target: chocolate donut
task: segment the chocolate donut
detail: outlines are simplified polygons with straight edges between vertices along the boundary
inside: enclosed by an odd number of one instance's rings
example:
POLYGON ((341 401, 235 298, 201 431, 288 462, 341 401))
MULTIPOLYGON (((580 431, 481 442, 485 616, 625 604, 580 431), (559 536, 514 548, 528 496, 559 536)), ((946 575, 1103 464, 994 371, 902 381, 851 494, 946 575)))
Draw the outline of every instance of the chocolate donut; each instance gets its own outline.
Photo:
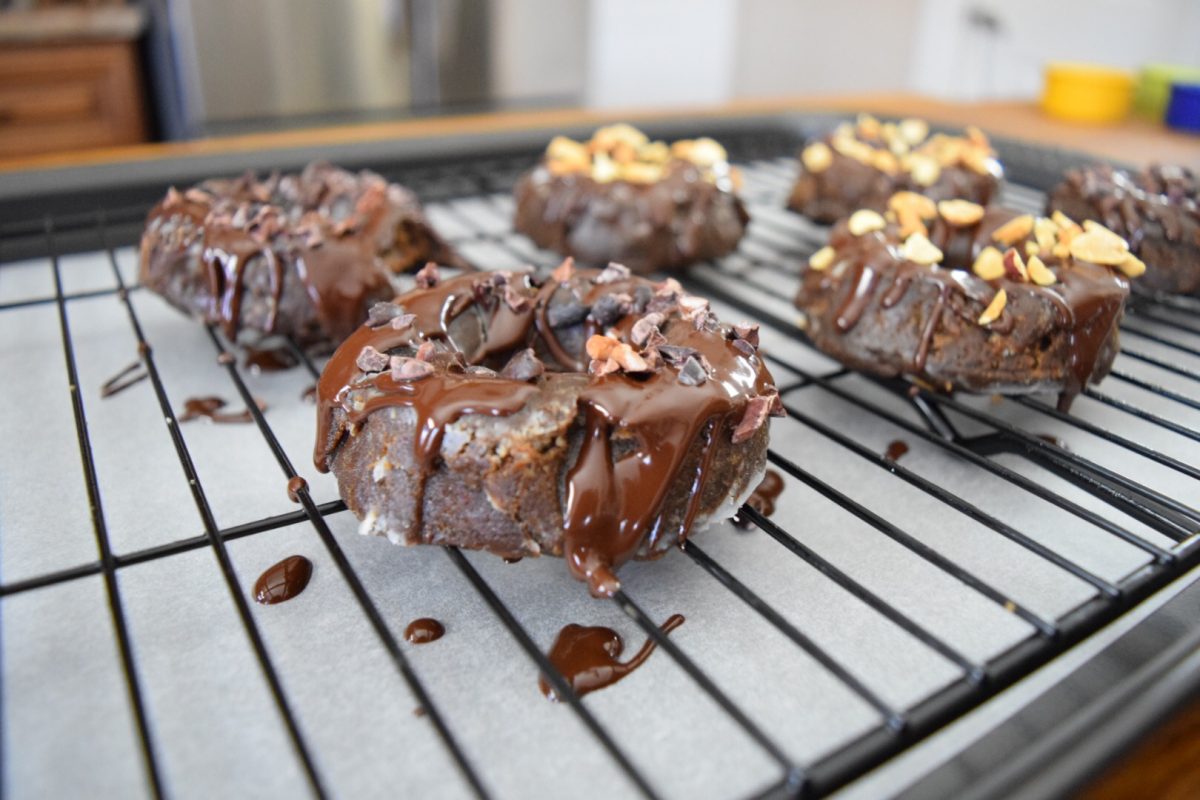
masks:
POLYGON ((1128 240, 1132 251, 1147 264, 1147 272, 1139 285, 1151 290, 1200 296, 1200 180, 1195 173, 1184 167, 1156 165, 1136 174, 1114 169, 1106 164, 1067 171, 1062 182, 1048 195, 1048 211, 1058 210, 1076 218, 1092 217, 1128 240))
POLYGON ((861 115, 856 124, 842 123, 827 137, 809 143, 800 153, 800 173, 789 199, 787 207, 821 223, 832 223, 859 209, 885 210, 888 199, 898 191, 914 191, 936 200, 963 199, 986 205, 996 194, 1003 172, 985 135, 975 127, 968 127, 963 137, 940 134, 929 136, 929 125, 921 119, 907 119, 897 123, 882 123, 868 115, 861 115))
POLYGON ((703 299, 685 294, 675 280, 655 284, 616 264, 602 271, 574 269, 569 259, 542 283, 528 273, 486 272, 439 281, 434 267, 418 273, 418 289, 373 307, 368 322, 340 345, 318 383, 318 429, 314 457, 317 469, 335 473, 345 502, 362 521, 360 530, 406 544, 440 544, 487 550, 508 558, 549 554, 565 557, 570 571, 600 597, 619 587, 613 570, 631 558, 654 558, 708 523, 731 516, 759 482, 765 466, 769 415, 783 413, 771 376, 757 354, 757 327, 720 324, 703 299))
POLYGON ((339 342, 364 320, 370 303, 395 294, 388 275, 434 260, 447 264, 461 263, 428 224, 413 193, 370 172, 352 173, 316 162, 297 175, 274 175, 262 182, 250 172, 238 179, 208 180, 181 193, 172 188, 150 212, 141 241, 140 281, 184 312, 221 326, 231 340, 241 331, 291 335, 303 342, 339 342))
POLYGON ((1003 393, 1058 392, 1063 411, 1086 384, 1106 376, 1117 350, 1117 328, 1129 290, 1129 280, 1145 270, 1123 239, 1091 220, 1079 225, 1060 213, 1045 219, 999 207, 987 208, 960 199, 938 203, 911 192, 892 197, 886 217, 873 210, 860 210, 833 228, 829 244, 814 254, 802 275, 796 305, 805 312, 808 335, 818 348, 854 368, 886 376, 907 375, 936 389, 1003 393))
POLYGON ((668 146, 625 124, 599 129, 587 144, 559 136, 550 142, 541 164, 520 178, 515 188, 515 229, 531 238, 537 245, 590 264, 623 263, 637 273, 680 269, 696 262, 717 258, 733 251, 744 234, 749 217, 734 190, 738 175, 729 165, 725 149, 712 139, 680 140, 668 146))

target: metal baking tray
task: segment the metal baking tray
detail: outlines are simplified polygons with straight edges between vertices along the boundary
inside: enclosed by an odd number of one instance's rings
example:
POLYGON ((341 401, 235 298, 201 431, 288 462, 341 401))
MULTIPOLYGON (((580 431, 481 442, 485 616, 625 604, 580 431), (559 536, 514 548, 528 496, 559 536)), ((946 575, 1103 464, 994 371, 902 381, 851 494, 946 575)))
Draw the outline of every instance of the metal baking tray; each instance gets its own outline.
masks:
MULTIPOLYGON (((752 225, 737 254, 694 268, 684 280, 728 318, 760 320, 764 348, 791 415, 773 423, 771 461, 788 485, 769 519, 747 511, 754 529, 712 528, 660 562, 628 565, 614 601, 592 600, 557 559, 502 560, 452 549, 399 547, 359 536, 331 481, 310 466, 314 408, 300 399, 321 363, 265 374, 216 360, 231 344, 137 286, 135 245, 146 209, 170 185, 246 169, 292 169, 315 157, 375 169, 417 191, 436 227, 481 269, 553 265, 558 259, 511 232, 511 185, 553 131, 542 130, 239 153, 30 173, 0 183, 0 554, 4 793, 8 796, 674 797, 883 796, 1051 796, 1078 785, 1197 686, 1196 532, 1200 529, 1200 328, 1196 301, 1138 296, 1130 305, 1113 374, 1062 415, 1044 398, 940 397, 846 371, 805 344, 790 303, 798 267, 822 242, 826 231, 782 209, 797 144, 833 116, 782 115, 643 121, 655 136, 716 135, 743 170, 752 225), (649 636, 660 650, 626 680, 603 691, 552 705, 536 686, 556 631, 569 622, 615 627, 631 653, 649 636), (315 562, 312 585, 291 603, 259 607, 249 595, 260 571, 294 552, 315 562), (266 401, 245 426, 178 421, 186 397, 213 393, 241 406, 266 401), (405 624, 424 615, 443 621, 446 637, 418 648, 402 640, 405 624), (134 361, 149 377, 104 400, 101 385, 134 361), (299 507, 287 499, 287 481, 299 473, 312 488, 299 507), (688 621, 668 637, 655 626, 673 612, 688 621), (897 439, 910 449, 896 461, 884 455, 897 439)), ((1011 181, 1005 201, 1034 211, 1062 169, 1086 157, 1000 140, 1011 181)))

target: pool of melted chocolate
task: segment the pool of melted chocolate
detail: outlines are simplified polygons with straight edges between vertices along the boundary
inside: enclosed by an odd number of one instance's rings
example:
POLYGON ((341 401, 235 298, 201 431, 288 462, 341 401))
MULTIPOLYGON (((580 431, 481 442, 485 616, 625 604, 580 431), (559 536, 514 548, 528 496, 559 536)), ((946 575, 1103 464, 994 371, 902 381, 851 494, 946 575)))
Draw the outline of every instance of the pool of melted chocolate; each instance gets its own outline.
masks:
MULTIPOLYGON (((576 694, 580 696, 614 684, 645 663, 656 648, 654 640, 649 638, 632 658, 625 662, 619 661, 624 649, 624 642, 617 632, 609 627, 568 624, 561 629, 548 655, 550 660, 576 694)), ((558 702, 559 698, 545 676, 540 676, 538 683, 542 694, 552 701, 558 702)), ((685 617, 675 613, 662 624, 661 631, 669 633, 684 623, 685 617)))

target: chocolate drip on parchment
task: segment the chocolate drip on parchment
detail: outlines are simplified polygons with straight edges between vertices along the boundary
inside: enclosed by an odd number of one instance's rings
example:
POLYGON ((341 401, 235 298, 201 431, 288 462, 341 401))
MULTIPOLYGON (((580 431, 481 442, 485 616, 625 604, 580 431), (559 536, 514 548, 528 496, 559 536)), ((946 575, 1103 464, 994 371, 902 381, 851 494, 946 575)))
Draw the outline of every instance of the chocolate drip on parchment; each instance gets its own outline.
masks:
POLYGON ((313 567, 311 561, 301 555, 293 555, 273 565, 263 572, 255 583, 254 596, 258 603, 270 605, 287 601, 299 595, 307 586, 311 578, 313 567))
MULTIPOLYGON (((632 658, 625 662, 619 661, 624 649, 624 642, 615 630, 606 627, 569 624, 561 629, 548 655, 549 659, 578 696, 609 686, 625 677, 645 662, 657 647, 655 641, 649 638, 632 658)), ((685 617, 675 613, 661 625, 662 633, 669 633, 684 623, 685 617)), ((539 687, 544 696, 556 703, 559 699, 552 686, 543 676, 539 676, 539 687)))

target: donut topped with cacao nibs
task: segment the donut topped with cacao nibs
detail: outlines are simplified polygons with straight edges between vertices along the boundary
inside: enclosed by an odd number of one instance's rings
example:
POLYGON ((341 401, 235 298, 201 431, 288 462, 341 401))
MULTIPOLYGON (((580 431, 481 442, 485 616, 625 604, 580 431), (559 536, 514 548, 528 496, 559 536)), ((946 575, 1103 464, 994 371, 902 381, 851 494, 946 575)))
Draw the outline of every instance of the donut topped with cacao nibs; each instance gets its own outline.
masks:
POLYGON ((405 543, 441 543, 488 550, 506 557, 548 554, 564 556, 573 575, 588 582, 593 594, 609 595, 619 586, 614 570, 630 558, 654 558, 701 526, 732 515, 757 484, 765 466, 769 416, 783 414, 779 396, 758 352, 758 326, 721 324, 703 298, 687 294, 673 278, 655 284, 614 263, 602 271, 576 269, 569 258, 543 281, 528 272, 483 272, 442 281, 434 267, 417 274, 418 289, 372 308, 368 322, 343 343, 325 369, 318 385, 318 431, 314 456, 318 470, 335 472, 346 504, 363 521, 362 530, 405 543))
POLYGON ((921 195, 904 191, 891 197, 885 213, 861 209, 833 227, 829 244, 813 254, 802 276, 796 305, 804 311, 807 334, 817 347, 853 367, 887 376, 906 375, 940 390, 962 389, 1003 393, 1057 391, 1063 410, 1088 382, 1100 380, 1109 370, 1117 349, 1117 328, 1129 290, 1129 280, 1146 270, 1123 239, 1090 219, 1079 224, 1059 212, 1047 218, 955 199, 936 203, 921 195))
POLYGON ((368 171, 354 173, 316 162, 297 175, 274 174, 262 181, 251 173, 235 179, 210 179, 182 192, 172 188, 149 214, 141 242, 140 267, 141 282, 183 311, 220 326, 232 340, 241 332, 290 335, 301 341, 338 342, 362 322, 371 303, 395 294, 388 276, 432 261, 459 266, 459 259, 429 225, 413 193, 368 171))

